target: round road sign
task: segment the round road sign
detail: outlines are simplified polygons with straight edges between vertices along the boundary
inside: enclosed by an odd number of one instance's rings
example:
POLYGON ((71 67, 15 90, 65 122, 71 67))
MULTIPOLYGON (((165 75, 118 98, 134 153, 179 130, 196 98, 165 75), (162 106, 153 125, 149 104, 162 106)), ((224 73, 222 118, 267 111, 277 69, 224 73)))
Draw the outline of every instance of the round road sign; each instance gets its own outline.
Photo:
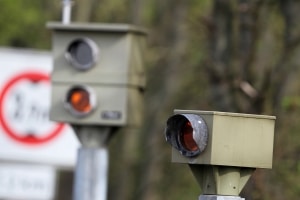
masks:
POLYGON ((12 139, 17 142, 29 145, 33 145, 44 144, 56 138, 62 131, 64 127, 64 124, 51 122, 48 118, 48 114, 50 105, 50 94, 49 90, 50 84, 48 75, 41 72, 31 71, 33 72, 26 72, 18 74, 10 79, 8 81, 4 86, 2 91, 0 91, 0 124, 7 135, 12 139))

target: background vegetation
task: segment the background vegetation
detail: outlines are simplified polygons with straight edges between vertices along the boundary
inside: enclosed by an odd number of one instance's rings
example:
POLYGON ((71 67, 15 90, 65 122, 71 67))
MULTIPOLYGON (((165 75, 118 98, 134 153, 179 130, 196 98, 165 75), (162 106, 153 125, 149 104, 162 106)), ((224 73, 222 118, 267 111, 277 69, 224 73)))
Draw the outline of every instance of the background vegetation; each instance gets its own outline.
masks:
MULTIPOLYGON (((147 56, 147 68, 148 84, 145 96, 146 113, 145 122, 138 134, 129 133, 116 135, 110 144, 111 152, 110 185, 109 193, 110 199, 119 200, 129 199, 144 200, 168 200, 197 199, 201 191, 187 166, 170 163, 170 147, 165 143, 163 134, 165 121, 175 108, 225 111, 277 115, 273 170, 257 170, 245 188, 241 195, 248 200, 269 200, 298 199, 300 194, 300 164, 299 160, 300 142, 299 130, 300 104, 299 60, 300 26, 298 20, 300 16, 300 2, 295 0, 152 0, 77 0, 74 5, 73 21, 132 23, 146 27, 149 31, 147 56)), ((0 0, 0 46, 7 46, 50 50, 51 33, 45 27, 45 22, 60 20, 61 10, 61 1, 21 0, 0 0)))

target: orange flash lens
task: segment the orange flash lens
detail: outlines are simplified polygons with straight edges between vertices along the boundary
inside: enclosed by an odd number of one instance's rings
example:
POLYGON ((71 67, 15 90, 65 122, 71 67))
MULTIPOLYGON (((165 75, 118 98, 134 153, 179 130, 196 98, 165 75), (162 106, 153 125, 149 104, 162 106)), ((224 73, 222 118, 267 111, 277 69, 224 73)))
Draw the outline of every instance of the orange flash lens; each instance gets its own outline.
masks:
POLYGON ((70 93, 69 100, 69 101, 71 105, 76 111, 81 112, 89 112, 92 108, 91 104, 90 103, 90 99, 88 91, 81 89, 76 89, 78 90, 74 90, 70 93))
POLYGON ((193 129, 191 124, 188 120, 184 125, 181 131, 181 142, 185 149, 189 151, 197 151, 199 148, 195 141, 194 142, 193 135, 193 129))

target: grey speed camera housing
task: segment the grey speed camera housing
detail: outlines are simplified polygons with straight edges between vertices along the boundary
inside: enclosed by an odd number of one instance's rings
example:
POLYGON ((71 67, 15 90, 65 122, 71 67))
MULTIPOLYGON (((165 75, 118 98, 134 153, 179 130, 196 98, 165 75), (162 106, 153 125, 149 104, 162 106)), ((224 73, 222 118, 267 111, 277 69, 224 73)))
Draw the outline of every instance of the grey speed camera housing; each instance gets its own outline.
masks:
POLYGON ((139 124, 141 120, 139 112, 142 108, 143 96, 143 91, 145 87, 144 56, 146 33, 144 29, 131 25, 124 24, 82 23, 75 23, 65 24, 52 22, 47 25, 53 32, 52 42, 53 50, 53 63, 54 67, 51 75, 52 89, 52 93, 50 115, 51 120, 81 125, 95 125, 122 126, 130 124, 139 124), (74 87, 83 89, 81 91, 77 90, 75 94, 70 94, 70 90, 74 91, 74 87))

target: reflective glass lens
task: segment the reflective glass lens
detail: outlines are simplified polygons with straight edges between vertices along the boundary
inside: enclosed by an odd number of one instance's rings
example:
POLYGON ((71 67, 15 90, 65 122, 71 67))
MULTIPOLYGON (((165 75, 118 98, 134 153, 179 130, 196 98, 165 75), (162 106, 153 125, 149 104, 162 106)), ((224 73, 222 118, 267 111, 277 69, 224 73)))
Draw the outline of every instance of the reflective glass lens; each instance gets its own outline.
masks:
POLYGON ((199 149, 198 146, 195 141, 193 137, 193 131, 192 124, 188 121, 183 125, 180 136, 181 143, 186 150, 191 151, 197 151, 199 149))
POLYGON ((93 40, 86 38, 78 38, 80 39, 73 40, 67 47, 65 56, 69 63, 75 68, 79 70, 87 70, 93 67, 96 63, 97 59, 99 56, 99 49, 97 45, 93 40))
POLYGON ((207 145, 208 139, 208 131, 207 126, 203 118, 196 114, 176 114, 172 116, 167 120, 167 124, 165 132, 166 141, 171 144, 173 148, 177 149, 183 156, 189 157, 193 157, 197 156, 204 151, 207 145))
POLYGON ((77 63, 81 65, 87 65, 93 62, 93 53, 91 47, 86 43, 82 40, 77 40, 71 44, 69 48, 69 52, 73 59, 76 60, 77 63))
POLYGON ((82 88, 75 88, 70 91, 69 92, 67 100, 72 108, 78 112, 87 113, 91 111, 92 110, 92 106, 90 102, 90 96, 89 92, 85 90, 82 88))

